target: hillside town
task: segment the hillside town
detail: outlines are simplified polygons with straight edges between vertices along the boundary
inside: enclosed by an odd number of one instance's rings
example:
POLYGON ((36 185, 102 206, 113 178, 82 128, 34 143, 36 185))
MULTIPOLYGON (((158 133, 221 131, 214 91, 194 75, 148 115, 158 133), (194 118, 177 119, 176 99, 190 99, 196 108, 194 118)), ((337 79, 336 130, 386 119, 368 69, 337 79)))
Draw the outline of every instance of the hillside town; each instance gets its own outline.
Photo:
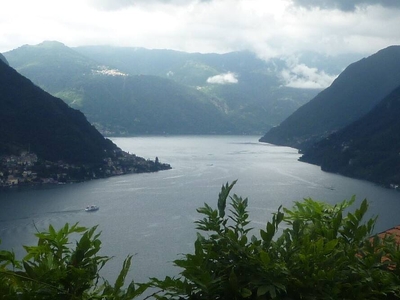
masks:
POLYGON ((99 165, 87 165, 66 163, 62 161, 52 162, 38 158, 36 154, 25 151, 18 155, 4 155, 0 157, 0 188, 5 188, 37 185, 50 184, 61 184, 72 183, 133 173, 153 172, 172 168, 167 164, 159 163, 158 157, 153 161, 144 159, 128 153, 118 150, 114 158, 109 157, 104 159, 103 164, 99 165))

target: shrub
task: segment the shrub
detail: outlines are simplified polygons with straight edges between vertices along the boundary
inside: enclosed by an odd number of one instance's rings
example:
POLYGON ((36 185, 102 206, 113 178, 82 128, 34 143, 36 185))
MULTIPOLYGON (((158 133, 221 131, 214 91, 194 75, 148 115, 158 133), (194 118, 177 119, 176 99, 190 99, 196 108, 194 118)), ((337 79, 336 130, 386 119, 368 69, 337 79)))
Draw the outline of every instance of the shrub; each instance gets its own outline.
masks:
POLYGON ((50 224, 48 231, 37 233, 38 241, 37 246, 24 246, 27 253, 22 261, 16 261, 13 253, 9 251, 0 251, 0 291, 1 299, 112 299, 131 299, 140 294, 146 289, 146 285, 137 285, 132 281, 127 289, 122 289, 131 264, 131 256, 128 256, 124 262, 122 269, 114 285, 100 277, 99 272, 111 257, 99 256, 98 253, 101 247, 100 233, 96 233, 97 226, 90 229, 76 225, 67 224, 57 232, 50 224), (75 247, 71 247, 70 236, 80 234, 80 239, 76 242, 75 247))
POLYGON ((197 211, 205 217, 196 222, 198 230, 206 234, 198 234, 193 254, 187 254, 173 263, 182 269, 179 278, 167 278, 162 281, 153 278, 153 285, 163 290, 163 294, 156 296, 160 299, 341 299, 396 299, 400 297, 399 267, 399 250, 392 238, 371 238, 376 218, 362 221, 369 206, 365 199, 354 212, 344 212, 354 201, 354 197, 349 201, 344 201, 334 206, 309 199, 295 203, 293 209, 279 208, 272 218, 260 232, 259 237, 249 237, 248 200, 234 195, 230 197, 231 202, 229 211, 226 215, 226 204, 228 196, 235 182, 223 186, 219 196, 217 210, 206 204, 197 211))
POLYGON ((294 203, 292 210, 280 207, 258 236, 250 236, 251 230, 248 211, 248 200, 236 195, 228 196, 236 182, 222 186, 216 210, 207 204, 197 210, 204 218, 195 222, 199 231, 194 246, 194 253, 186 254, 180 259, 173 261, 182 270, 177 278, 167 277, 163 280, 151 278, 148 283, 138 284, 133 281, 125 288, 125 282, 131 263, 132 256, 128 256, 114 285, 99 276, 99 272, 110 258, 98 255, 101 243, 95 227, 89 229, 75 225, 66 225, 57 232, 51 225, 47 232, 37 233, 38 246, 25 247, 27 255, 19 262, 11 251, 0 251, 0 299, 134 299, 150 287, 154 293, 144 298, 182 300, 285 299, 400 299, 400 250, 393 237, 380 238, 372 235, 376 219, 363 220, 369 206, 365 199, 354 212, 348 211, 355 198, 333 205, 309 199, 294 203), (73 248, 69 241, 71 235, 80 235, 73 248))

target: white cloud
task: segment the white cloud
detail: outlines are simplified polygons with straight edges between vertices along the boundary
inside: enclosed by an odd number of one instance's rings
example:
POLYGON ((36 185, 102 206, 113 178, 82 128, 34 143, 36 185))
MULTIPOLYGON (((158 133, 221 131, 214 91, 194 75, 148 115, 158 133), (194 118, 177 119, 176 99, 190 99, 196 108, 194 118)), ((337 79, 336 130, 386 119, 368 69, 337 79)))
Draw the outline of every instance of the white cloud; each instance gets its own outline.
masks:
POLYGON ((285 86, 295 88, 319 89, 323 89, 331 85, 331 84, 337 77, 337 75, 333 75, 327 74, 323 71, 321 71, 316 68, 312 68, 307 66, 303 64, 299 64, 297 61, 292 59, 287 61, 287 68, 281 71, 281 76, 285 86))
POLYGON ((235 73, 227 72, 229 73, 225 73, 214 76, 207 79, 207 83, 216 84, 234 84, 238 83, 237 75, 235 73))

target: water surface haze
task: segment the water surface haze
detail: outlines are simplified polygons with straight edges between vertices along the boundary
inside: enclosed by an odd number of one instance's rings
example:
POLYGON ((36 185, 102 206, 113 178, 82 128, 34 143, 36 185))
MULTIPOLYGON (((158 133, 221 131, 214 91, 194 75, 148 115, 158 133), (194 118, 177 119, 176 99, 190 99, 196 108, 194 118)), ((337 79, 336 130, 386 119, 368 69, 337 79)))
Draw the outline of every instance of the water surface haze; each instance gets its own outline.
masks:
POLYGON ((20 257, 24 252, 21 245, 30 245, 36 241, 33 233, 46 229, 50 223, 58 229, 65 224, 78 222, 87 227, 98 225, 102 242, 102 254, 115 257, 104 270, 104 276, 111 280, 115 279, 125 257, 129 254, 134 254, 132 277, 140 283, 151 277, 162 278, 167 275, 176 275, 179 270, 173 266, 172 261, 180 257, 181 253, 191 252, 196 235, 194 221, 201 217, 195 210, 206 202, 215 208, 221 185, 239 179, 232 192, 249 199, 249 209, 253 227, 262 229, 280 205, 291 207, 295 201, 310 197, 333 204, 356 195, 356 207, 365 197, 370 201, 370 215, 379 215, 376 231, 381 231, 399 224, 400 193, 393 190, 385 189, 374 184, 333 174, 322 172, 319 167, 298 161, 299 155, 296 149, 271 145, 258 142, 258 136, 147 136, 127 138, 111 138, 123 150, 154 160, 157 156, 161 162, 170 163, 173 169, 154 173, 126 175, 76 184, 25 190, 13 190, 0 193, 0 229, 1 249, 13 249, 20 257), (86 213, 83 208, 93 203, 101 207, 97 212, 86 213))

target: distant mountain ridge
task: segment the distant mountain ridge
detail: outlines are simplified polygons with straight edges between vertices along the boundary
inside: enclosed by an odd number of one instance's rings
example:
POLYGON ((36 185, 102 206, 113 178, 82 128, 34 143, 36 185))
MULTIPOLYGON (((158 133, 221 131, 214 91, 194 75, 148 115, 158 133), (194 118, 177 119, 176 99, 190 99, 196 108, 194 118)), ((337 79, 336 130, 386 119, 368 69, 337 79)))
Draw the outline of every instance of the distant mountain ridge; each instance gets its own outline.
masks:
MULTIPOLYGON (((231 52, 222 54, 210 53, 190 53, 165 49, 152 49, 128 47, 98 46, 81 46, 72 48, 78 52, 97 61, 116 67, 127 73, 134 75, 153 75, 171 78, 178 82, 192 86, 202 86, 210 76, 217 75, 226 72, 231 72, 239 74, 263 74, 271 77, 272 82, 282 84, 276 73, 287 66, 286 61, 280 58, 273 58, 268 61, 263 60, 259 58, 253 53, 249 51, 245 51, 231 52)), ((311 52, 295 55, 300 62, 310 67, 319 69, 329 74, 339 74, 347 66, 351 63, 360 59, 360 55, 339 55, 336 57, 330 57, 311 52)))
POLYGON ((62 99, 71 106, 84 112, 90 122, 107 135, 160 134, 260 134, 275 125, 316 94, 315 90, 287 88, 282 86, 272 69, 273 65, 267 65, 249 53, 233 53, 225 55, 208 54, 191 54, 173 51, 123 48, 91 47, 69 48, 59 42, 45 42, 35 46, 26 46, 4 53, 11 66, 45 90, 62 99), (206 79, 221 76, 230 72, 237 72, 237 82, 208 83, 206 79), (104 54, 105 49, 109 52, 108 56, 104 54), (135 51, 140 56, 134 56, 135 51))
MULTIPOLYGON (((114 66, 124 72, 133 75, 152 75, 170 79, 176 82, 199 90, 216 101, 220 109, 222 109, 236 127, 246 129, 247 132, 256 133, 265 128, 269 128, 279 123, 297 108, 311 99, 320 90, 291 88, 284 86, 280 73, 286 66, 284 61, 280 59, 273 59, 268 62, 262 60, 252 53, 247 51, 220 54, 210 53, 206 54, 196 53, 189 53, 164 49, 154 49, 102 46, 84 46, 72 48, 86 56, 108 65, 114 66), (222 77, 228 74, 235 77, 236 82, 223 81, 222 77), (221 77, 219 83, 212 83, 214 77, 221 77)), ((244 133, 239 129, 238 133, 244 133)))
POLYGON ((399 86, 386 97, 373 109, 368 114, 336 133, 331 135, 310 147, 299 160, 319 165, 323 170, 348 176, 367 180, 387 186, 400 188, 400 83, 399 86))
POLYGON ((377 52, 377 53, 352 64, 343 71, 330 87, 321 92, 309 102, 302 106, 286 119, 278 126, 270 129, 259 141, 288 146, 302 149, 306 149, 315 142, 348 125, 365 115, 386 96, 400 84, 400 46, 392 46, 377 52))
POLYGON ((94 71, 101 71, 101 65, 95 61, 77 53, 63 44, 55 41, 47 41, 35 46, 26 45, 22 46, 12 51, 4 53, 4 55, 11 66, 21 74, 33 81, 34 83, 53 95, 60 91, 70 88, 73 83, 79 81, 80 76, 88 76, 94 71))

